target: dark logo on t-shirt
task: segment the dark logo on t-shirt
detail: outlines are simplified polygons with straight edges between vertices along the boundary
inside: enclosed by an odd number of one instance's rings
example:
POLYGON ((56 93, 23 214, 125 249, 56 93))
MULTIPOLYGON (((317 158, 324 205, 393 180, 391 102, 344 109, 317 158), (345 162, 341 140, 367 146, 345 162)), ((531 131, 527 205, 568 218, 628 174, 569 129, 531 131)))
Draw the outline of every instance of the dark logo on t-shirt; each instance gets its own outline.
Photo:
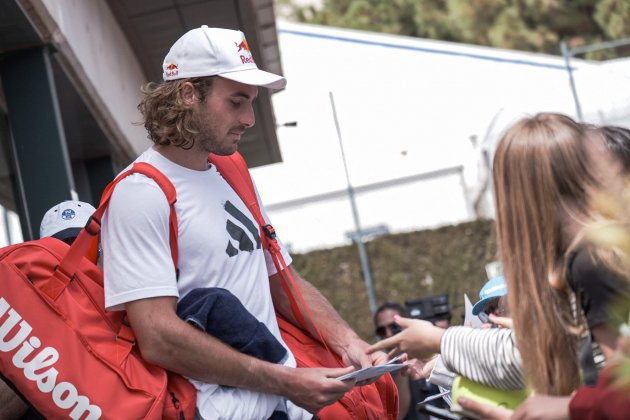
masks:
POLYGON ((229 218, 226 223, 226 229, 231 238, 228 242, 226 252, 230 258, 242 251, 250 252, 261 248, 261 240, 257 226, 243 213, 228 200, 224 206, 227 213, 239 223, 239 225, 229 218), (247 235, 246 229, 251 235, 247 235))

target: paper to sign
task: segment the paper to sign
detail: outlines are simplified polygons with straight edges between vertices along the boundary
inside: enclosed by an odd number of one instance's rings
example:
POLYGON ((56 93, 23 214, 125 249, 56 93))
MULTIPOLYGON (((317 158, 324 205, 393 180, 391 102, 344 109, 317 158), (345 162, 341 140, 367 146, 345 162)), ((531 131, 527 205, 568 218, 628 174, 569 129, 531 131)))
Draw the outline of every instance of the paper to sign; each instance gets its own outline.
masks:
POLYGON ((473 315, 472 310, 473 306, 470 300, 466 294, 464 294, 465 306, 465 313, 464 326, 470 326, 474 328, 481 328, 483 325, 482 321, 477 316, 473 315))
POLYGON ((397 356, 386 363, 385 364, 364 368, 336 378, 338 380, 356 379, 357 382, 361 382, 378 377, 386 373, 397 371, 407 366, 407 362, 403 363, 399 362, 401 356, 397 356))

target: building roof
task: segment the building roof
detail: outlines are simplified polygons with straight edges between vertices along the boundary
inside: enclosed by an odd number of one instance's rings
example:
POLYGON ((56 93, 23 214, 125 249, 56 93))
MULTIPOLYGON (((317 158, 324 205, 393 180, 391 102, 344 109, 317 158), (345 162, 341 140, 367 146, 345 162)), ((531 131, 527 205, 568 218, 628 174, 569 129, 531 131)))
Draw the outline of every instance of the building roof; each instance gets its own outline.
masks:
MULTIPOLYGON (((13 54, 21 50, 49 45, 55 52, 52 65, 68 148, 71 154, 81 154, 70 159, 92 159, 112 155, 114 162, 124 166, 137 156, 138 148, 131 137, 109 113, 107 107, 94 93, 98 88, 90 84, 89 77, 85 77, 81 63, 64 41, 64 28, 51 15, 50 6, 40 0, 25 2, 0 2, 0 55, 13 54)), ((99 4, 95 7, 109 8, 120 28, 124 38, 138 62, 145 81, 157 81, 161 79, 161 64, 171 44, 184 32, 203 24, 243 30, 247 36, 259 67, 275 73, 282 74, 272 0, 106 0, 106 4, 99 4)), ((242 138, 241 149, 251 167, 282 161, 276 135, 276 126, 269 91, 261 88, 255 106, 257 124, 242 138)), ((7 113, 4 95, 0 91, 0 111, 7 113)))

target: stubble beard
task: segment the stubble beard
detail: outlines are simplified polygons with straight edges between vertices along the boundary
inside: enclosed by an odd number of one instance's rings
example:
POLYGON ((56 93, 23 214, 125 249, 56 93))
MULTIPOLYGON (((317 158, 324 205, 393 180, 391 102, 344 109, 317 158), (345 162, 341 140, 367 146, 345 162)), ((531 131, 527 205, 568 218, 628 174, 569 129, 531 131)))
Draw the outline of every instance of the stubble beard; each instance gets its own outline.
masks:
POLYGON ((230 155, 236 152, 236 144, 233 148, 223 144, 219 141, 219 137, 217 133, 217 129, 212 126, 210 119, 204 112, 196 114, 197 122, 199 128, 199 132, 195 137, 196 146, 202 153, 210 153, 222 156, 230 155))

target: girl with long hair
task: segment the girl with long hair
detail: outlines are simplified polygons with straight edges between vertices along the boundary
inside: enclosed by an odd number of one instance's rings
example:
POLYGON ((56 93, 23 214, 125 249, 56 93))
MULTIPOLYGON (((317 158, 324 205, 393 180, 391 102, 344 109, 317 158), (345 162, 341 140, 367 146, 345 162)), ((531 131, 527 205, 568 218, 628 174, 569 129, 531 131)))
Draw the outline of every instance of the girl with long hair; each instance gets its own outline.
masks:
POLYGON ((607 310, 615 294, 628 296, 626 272, 621 264, 617 264, 614 250, 592 244, 589 237, 583 235, 584 228, 602 218, 592 200, 617 181, 626 166, 626 159, 611 144, 604 130, 578 123, 568 117, 557 114, 540 114, 520 120, 505 132, 495 154, 493 172, 497 214, 497 232, 500 254, 508 287, 508 298, 514 326, 514 331, 480 330, 457 326, 440 332, 419 320, 399 319, 404 331, 371 347, 372 351, 395 346, 398 351, 409 352, 410 356, 421 358, 440 350, 446 367, 472 379, 492 386, 509 389, 520 381, 506 381, 508 377, 523 375, 526 384, 541 394, 568 395, 583 382, 577 352, 586 320, 596 340, 612 353, 616 345, 617 333, 607 323, 607 310), (577 301, 578 309, 583 309, 587 319, 579 318, 583 312, 572 307, 577 301), (512 339, 514 335, 518 351, 514 349, 512 339), (487 349, 482 354, 477 348, 487 349))

